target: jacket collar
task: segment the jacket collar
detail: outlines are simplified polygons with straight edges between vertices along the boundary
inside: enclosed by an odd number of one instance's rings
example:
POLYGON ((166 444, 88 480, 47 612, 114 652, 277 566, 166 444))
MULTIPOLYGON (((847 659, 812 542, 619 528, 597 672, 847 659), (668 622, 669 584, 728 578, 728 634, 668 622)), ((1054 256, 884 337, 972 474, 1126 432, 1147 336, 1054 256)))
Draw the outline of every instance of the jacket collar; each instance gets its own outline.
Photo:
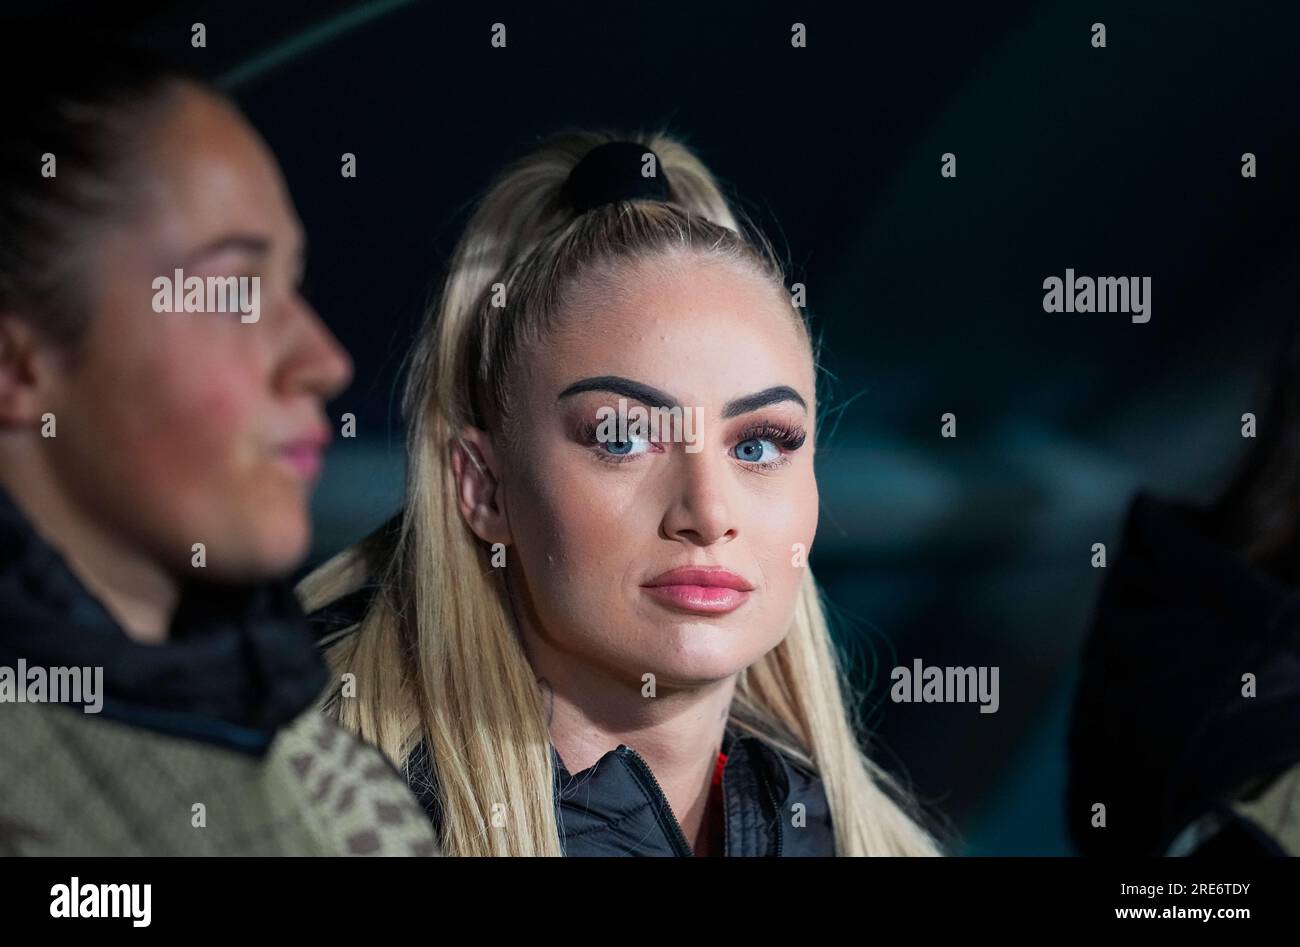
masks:
MULTIPOLYGON (((834 854, 834 842, 827 802, 820 779, 756 737, 727 726, 722 748, 726 756, 722 784, 725 830, 724 856, 730 857, 778 857, 834 854)), ((632 748, 623 743, 577 774, 569 773, 552 746, 558 781, 557 801, 565 851, 568 856, 692 856, 691 849, 658 782, 644 759, 632 748)))
MULTIPOLYGON (((833 856, 834 834, 821 778, 756 737, 727 727, 722 748, 727 757, 723 774, 725 857, 833 856)), ((567 856, 672 856, 687 857, 693 854, 659 784, 643 758, 630 747, 622 743, 582 771, 570 774, 552 744, 551 753, 556 775, 555 798, 562 845, 567 856)), ((406 771, 413 790, 440 832, 441 824, 436 774, 422 742, 407 760, 406 771)))
POLYGON ((39 535, 8 494, 0 489, 0 663, 13 668, 21 657, 29 667, 103 667, 104 715, 161 731, 177 733, 255 752, 265 748, 273 731, 313 705, 327 684, 328 673, 289 585, 280 583, 249 587, 219 587, 195 582, 184 587, 167 642, 153 646, 132 640, 75 576, 59 553, 39 535))

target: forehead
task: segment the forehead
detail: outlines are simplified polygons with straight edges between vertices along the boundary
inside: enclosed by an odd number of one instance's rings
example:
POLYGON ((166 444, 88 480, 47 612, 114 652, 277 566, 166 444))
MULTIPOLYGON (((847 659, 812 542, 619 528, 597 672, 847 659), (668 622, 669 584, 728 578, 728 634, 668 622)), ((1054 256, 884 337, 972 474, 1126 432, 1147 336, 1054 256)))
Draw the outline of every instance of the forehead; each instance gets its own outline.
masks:
POLYGON ((182 94, 181 104, 156 131, 145 185, 154 220, 181 242, 194 242, 230 229, 255 232, 287 241, 295 239, 301 229, 276 162, 269 149, 237 111, 225 101, 199 90, 187 88, 182 94))
POLYGON ((532 360, 534 377, 544 386, 558 391, 579 377, 609 374, 633 378, 673 394, 684 403, 709 406, 782 383, 798 390, 812 407, 814 394, 812 352, 784 291, 742 264, 698 256, 654 260, 615 270, 574 289, 555 330, 546 336, 542 358, 532 360))

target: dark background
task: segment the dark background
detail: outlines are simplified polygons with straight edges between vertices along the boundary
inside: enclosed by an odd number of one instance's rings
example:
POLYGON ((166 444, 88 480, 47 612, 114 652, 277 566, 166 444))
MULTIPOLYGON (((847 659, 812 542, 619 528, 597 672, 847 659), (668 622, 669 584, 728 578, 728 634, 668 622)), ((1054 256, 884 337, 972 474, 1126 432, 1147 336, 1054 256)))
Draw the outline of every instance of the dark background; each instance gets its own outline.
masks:
POLYGON ((316 500, 317 561, 366 533, 400 504, 403 452, 396 397, 400 369, 429 291, 436 288, 472 202, 501 167, 551 132, 567 127, 671 130, 691 144, 785 253, 823 336, 827 418, 818 452, 823 514, 811 565, 837 606, 838 632, 864 686, 879 757, 954 821, 968 854, 1070 854, 1063 823, 1064 734, 1081 644, 1102 572, 1090 566, 1091 543, 1104 541, 1113 560, 1123 510, 1136 488, 1202 502, 1211 497, 1242 451, 1240 414, 1261 411, 1269 362, 1297 305, 1297 27, 1294 3, 1033 3, 892 5, 860 10, 833 3, 476 4, 223 2, 48 4, 41 9, 75 28, 124 30, 227 85, 279 157, 311 241, 307 294, 356 360, 356 381, 330 410, 357 414, 359 439, 336 441, 316 500), (1000 666, 1001 710, 981 715, 976 705, 891 704, 888 669, 920 657, 928 664, 1000 666), (1134 325, 1127 314, 1044 313, 1042 280, 1072 266, 1079 275, 1151 275, 1152 321, 1134 325), (957 414, 958 438, 940 439, 940 414, 957 414), (790 25, 807 24, 809 48, 790 48, 790 25), (507 24, 508 48, 489 47, 490 25, 507 24), (957 154, 958 178, 940 177, 940 154, 957 154), (341 153, 357 154, 358 178, 340 177, 341 153), (207 24, 207 49, 190 47, 191 23, 207 24), (1257 154, 1258 178, 1241 178, 1241 154, 1257 154), (1106 23, 1107 48, 1091 47, 1091 23, 1106 23))

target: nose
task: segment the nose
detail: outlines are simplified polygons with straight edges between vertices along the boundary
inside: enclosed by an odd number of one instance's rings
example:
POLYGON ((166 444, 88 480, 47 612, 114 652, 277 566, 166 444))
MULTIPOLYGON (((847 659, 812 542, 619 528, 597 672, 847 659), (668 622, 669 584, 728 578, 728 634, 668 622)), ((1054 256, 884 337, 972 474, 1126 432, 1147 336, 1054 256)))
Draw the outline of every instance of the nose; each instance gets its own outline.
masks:
POLYGON ((349 355, 309 304, 299 298, 295 304, 300 318, 293 320, 295 326, 279 370, 280 388, 289 393, 309 393, 326 402, 347 388, 353 376, 353 364, 349 355))
POLYGON ((729 495, 730 481, 725 458, 715 456, 713 452, 706 450, 693 453, 679 451, 675 459, 673 496, 662 521, 661 532, 664 538, 700 546, 729 541, 737 536, 737 526, 733 514, 733 504, 729 495))

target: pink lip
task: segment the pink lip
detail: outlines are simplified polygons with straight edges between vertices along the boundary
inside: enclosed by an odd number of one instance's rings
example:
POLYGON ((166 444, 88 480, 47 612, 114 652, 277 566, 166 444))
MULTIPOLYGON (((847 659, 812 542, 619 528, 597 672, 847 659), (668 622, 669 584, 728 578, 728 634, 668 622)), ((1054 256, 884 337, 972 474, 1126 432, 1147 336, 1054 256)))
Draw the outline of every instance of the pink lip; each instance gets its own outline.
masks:
POLYGON ((720 614, 735 610, 746 600, 753 586, 741 577, 719 567, 683 567, 664 573, 642 586, 646 593, 668 606, 697 613, 720 614))
POLYGON ((323 450, 329 440, 329 432, 324 428, 310 434, 282 444, 276 451, 277 457, 283 461, 305 479, 315 479, 323 468, 323 450))

